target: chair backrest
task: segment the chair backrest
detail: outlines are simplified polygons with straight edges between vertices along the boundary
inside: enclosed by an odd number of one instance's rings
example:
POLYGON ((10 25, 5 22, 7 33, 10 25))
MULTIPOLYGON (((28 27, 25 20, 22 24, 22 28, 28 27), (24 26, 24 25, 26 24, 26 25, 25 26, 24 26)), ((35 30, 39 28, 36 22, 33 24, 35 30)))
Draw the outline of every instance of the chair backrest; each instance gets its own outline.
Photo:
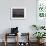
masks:
POLYGON ((21 42, 28 42, 29 40, 29 33, 21 33, 21 37, 20 35, 19 40, 21 42))

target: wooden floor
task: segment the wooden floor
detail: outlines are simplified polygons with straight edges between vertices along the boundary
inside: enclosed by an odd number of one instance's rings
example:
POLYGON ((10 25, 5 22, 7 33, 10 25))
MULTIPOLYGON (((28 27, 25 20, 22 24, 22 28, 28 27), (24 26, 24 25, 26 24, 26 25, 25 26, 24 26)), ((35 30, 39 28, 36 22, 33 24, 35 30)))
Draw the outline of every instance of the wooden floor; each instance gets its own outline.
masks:
MULTIPOLYGON (((37 43, 32 43, 34 42, 30 43, 30 46, 37 46, 37 43)), ((6 46, 15 46, 15 43, 8 43, 8 45, 6 46)), ((5 44, 0 42, 0 46, 5 46, 3 45, 5 44)), ((46 46, 46 43, 43 43, 45 44, 40 46, 46 46)), ((24 44, 24 46, 25 46, 25 45, 24 44)))

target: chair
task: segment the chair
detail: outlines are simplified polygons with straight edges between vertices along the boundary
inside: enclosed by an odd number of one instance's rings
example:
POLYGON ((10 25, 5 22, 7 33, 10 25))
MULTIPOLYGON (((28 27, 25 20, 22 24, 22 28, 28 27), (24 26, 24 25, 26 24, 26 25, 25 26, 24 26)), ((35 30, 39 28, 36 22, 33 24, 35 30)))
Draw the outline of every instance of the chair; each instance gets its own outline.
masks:
POLYGON ((5 33, 5 46, 7 46, 8 42, 7 43, 7 38, 14 37, 12 36, 17 36, 17 39, 15 37, 15 41, 16 39, 17 41, 16 43, 17 45, 15 46, 18 46, 18 32, 18 27, 14 28, 11 28, 11 33, 5 33))
POLYGON ((5 35, 5 39, 4 43, 5 41, 5 46, 9 45, 8 44, 7 39, 11 37, 12 36, 17 36, 17 38, 15 38, 16 42, 16 45, 14 46, 18 46, 18 33, 16 34, 12 34, 6 33, 5 35))
POLYGON ((22 38, 20 39, 21 40, 21 39, 24 40, 24 41, 19 42, 19 46, 30 46, 30 42, 29 42, 29 33, 21 33, 21 36, 22 38), (24 40, 25 39, 25 40, 24 40))

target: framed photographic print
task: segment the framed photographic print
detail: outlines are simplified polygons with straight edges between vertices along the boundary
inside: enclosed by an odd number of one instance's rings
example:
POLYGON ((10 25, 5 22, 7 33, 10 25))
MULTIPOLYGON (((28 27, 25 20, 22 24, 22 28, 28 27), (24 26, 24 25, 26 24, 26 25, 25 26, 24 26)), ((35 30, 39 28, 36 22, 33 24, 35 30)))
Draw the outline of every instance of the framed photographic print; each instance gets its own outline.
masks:
POLYGON ((37 0, 36 3, 36 11, 37 9, 36 16, 36 24, 38 25, 42 25, 40 26, 44 25, 42 26, 46 25, 45 23, 46 21, 46 0, 37 0))
POLYGON ((46 0, 37 0, 37 17, 38 15, 39 19, 43 20, 41 19, 46 18, 46 0))
POLYGON ((12 8, 11 9, 11 19, 24 19, 26 16, 26 8, 20 7, 14 7, 12 8))

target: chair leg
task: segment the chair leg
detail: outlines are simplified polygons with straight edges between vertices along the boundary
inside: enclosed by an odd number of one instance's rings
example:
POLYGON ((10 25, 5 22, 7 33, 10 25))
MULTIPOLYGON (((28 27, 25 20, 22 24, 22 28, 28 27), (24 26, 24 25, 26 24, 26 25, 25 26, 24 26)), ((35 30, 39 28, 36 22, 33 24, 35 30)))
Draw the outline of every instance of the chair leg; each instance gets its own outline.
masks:
POLYGON ((7 42, 5 41, 4 45, 5 43, 5 46, 7 46, 7 42))
POLYGON ((5 33, 5 40, 4 43, 5 41, 5 46, 7 46, 7 35, 5 33))

